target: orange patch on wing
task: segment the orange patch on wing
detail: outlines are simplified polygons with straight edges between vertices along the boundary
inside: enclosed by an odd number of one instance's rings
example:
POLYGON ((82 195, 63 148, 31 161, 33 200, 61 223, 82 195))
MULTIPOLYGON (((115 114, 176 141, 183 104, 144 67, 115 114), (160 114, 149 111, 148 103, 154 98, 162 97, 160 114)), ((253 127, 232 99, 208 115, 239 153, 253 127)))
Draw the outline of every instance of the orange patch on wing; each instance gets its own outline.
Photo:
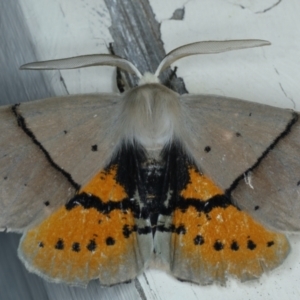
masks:
POLYGON ((201 174, 193 167, 189 167, 189 173, 190 181, 185 188, 181 192, 181 196, 185 198, 185 199, 192 198, 197 199, 201 199, 202 201, 206 201, 214 196, 219 194, 223 194, 223 191, 215 185, 213 181, 209 178, 201 174))
MULTIPOLYGON (((99 278, 102 284, 114 284, 134 278, 142 266, 136 253, 138 246, 137 236, 134 216, 131 210, 115 209, 106 213, 99 212, 95 207, 84 208, 80 203, 71 208, 62 207, 52 214, 39 225, 29 230, 24 236, 20 245, 21 255, 34 270, 51 280, 64 282, 72 284, 83 284, 94 278, 99 278)), ((90 193, 99 197, 103 202, 114 201, 120 201, 127 197, 124 188, 115 181, 117 166, 113 166, 110 170, 99 172, 80 192, 90 193)))
POLYGON ((127 258, 135 252, 134 247, 136 244, 136 232, 131 232, 127 238, 123 233, 124 225, 130 230, 134 227, 134 219, 132 213, 128 212, 126 213, 119 210, 114 210, 107 215, 100 213, 95 208, 85 209, 81 206, 78 206, 69 211, 63 207, 61 208, 38 226, 28 231, 21 245, 21 249, 25 257, 29 258, 33 267, 49 277, 54 278, 61 278, 67 282, 72 282, 78 280, 86 282, 91 279, 99 277, 100 273, 108 272, 112 276, 120 271, 118 267, 126 265, 127 258))
MULTIPOLYGON (((171 242, 173 249, 171 250, 174 254, 174 266, 177 266, 173 271, 179 278, 201 282, 207 282, 207 278, 216 281, 224 282, 227 274, 231 274, 243 280, 259 277, 265 270, 270 270, 276 267, 285 259, 289 252, 290 248, 287 238, 282 234, 270 231, 265 228, 257 222, 248 214, 239 210, 234 205, 230 205, 224 208, 218 206, 212 207, 211 211, 207 213, 201 211, 199 212, 195 207, 191 206, 185 210, 179 208, 174 211, 173 216, 173 225, 177 228, 184 226, 186 233, 172 233, 171 242), (187 274, 188 278, 181 277, 182 274, 187 274)), ((223 193, 212 181, 199 173, 195 169, 191 168, 189 172, 191 177, 190 182, 181 194, 185 198, 192 198, 201 200, 207 200, 211 197, 223 193), (208 187, 208 191, 202 191, 204 190, 208 187)))
POLYGON ((267 230, 261 225, 255 221, 247 214, 238 210, 235 206, 230 206, 224 209, 217 207, 210 212, 208 217, 203 213, 199 213, 194 207, 190 207, 184 212, 178 209, 174 213, 173 224, 177 227, 184 224, 187 233, 179 235, 174 233, 172 235, 172 244, 176 253, 180 255, 183 264, 189 262, 188 268, 194 269, 193 273, 201 269, 213 278, 222 274, 228 273, 242 279, 259 277, 264 271, 264 267, 269 270, 274 268, 280 264, 287 255, 289 251, 289 243, 284 235, 267 230))
POLYGON ((112 276, 118 277, 119 268, 126 263, 129 255, 134 252, 134 246, 136 246, 136 232, 131 232, 127 238, 123 233, 124 225, 130 230, 134 228, 134 219, 131 212, 123 212, 119 210, 114 210, 108 214, 99 213, 95 208, 85 209, 80 205, 69 211, 64 207, 61 208, 38 226, 28 231, 21 245, 21 249, 25 257, 30 260, 34 268, 39 270, 48 277, 53 278, 61 278, 66 282, 73 282, 77 281, 86 282, 91 279, 99 277, 100 273, 105 274, 106 272, 112 276))
POLYGON ((127 195, 123 187, 117 183, 115 179, 117 172, 118 165, 115 165, 107 170, 103 170, 99 173, 88 183, 78 192, 83 193, 91 194, 99 198, 105 203, 109 201, 115 201, 117 202, 123 200, 127 195))

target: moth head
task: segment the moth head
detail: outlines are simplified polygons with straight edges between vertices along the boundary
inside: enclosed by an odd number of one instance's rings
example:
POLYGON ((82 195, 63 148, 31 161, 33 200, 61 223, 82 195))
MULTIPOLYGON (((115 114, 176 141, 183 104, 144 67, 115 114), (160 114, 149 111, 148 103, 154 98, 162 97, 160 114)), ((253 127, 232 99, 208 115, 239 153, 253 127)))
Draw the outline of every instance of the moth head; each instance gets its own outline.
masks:
POLYGON ((162 60, 154 74, 147 72, 143 75, 140 72, 130 61, 115 55, 105 54, 86 55, 62 59, 36 62, 23 65, 20 69, 47 70, 70 69, 104 65, 117 67, 129 73, 134 74, 139 78, 139 85, 150 83, 159 83, 158 75, 162 72, 178 59, 188 56, 199 54, 208 54, 217 53, 234 50, 248 48, 270 45, 270 42, 262 40, 228 40, 226 41, 207 41, 188 44, 175 49, 167 54, 163 60, 162 60))
POLYGON ((156 76, 156 75, 149 72, 145 72, 143 76, 141 77, 139 81, 139 85, 142 85, 150 83, 160 83, 158 76, 156 76))

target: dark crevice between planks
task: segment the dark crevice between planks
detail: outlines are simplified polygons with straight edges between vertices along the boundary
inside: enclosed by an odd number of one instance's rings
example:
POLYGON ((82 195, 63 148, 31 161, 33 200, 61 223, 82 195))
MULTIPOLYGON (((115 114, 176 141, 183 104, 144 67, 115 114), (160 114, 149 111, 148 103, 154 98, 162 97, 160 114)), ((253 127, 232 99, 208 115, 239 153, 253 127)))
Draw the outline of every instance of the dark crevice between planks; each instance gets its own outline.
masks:
MULTIPOLYGON (((157 21, 148 0, 135 1, 127 0, 117 0, 115 1, 105 0, 106 5, 111 16, 112 24, 110 28, 110 32, 114 41, 113 47, 116 54, 131 61, 139 70, 143 75, 146 71, 154 73, 159 64, 166 55, 160 33, 160 25, 157 21)), ((175 76, 169 81, 172 71, 169 67, 160 77, 162 83, 166 85, 175 91, 181 94, 187 93, 183 80, 175 76)), ((137 85, 137 78, 130 74, 126 74, 125 79, 130 87, 137 85)))

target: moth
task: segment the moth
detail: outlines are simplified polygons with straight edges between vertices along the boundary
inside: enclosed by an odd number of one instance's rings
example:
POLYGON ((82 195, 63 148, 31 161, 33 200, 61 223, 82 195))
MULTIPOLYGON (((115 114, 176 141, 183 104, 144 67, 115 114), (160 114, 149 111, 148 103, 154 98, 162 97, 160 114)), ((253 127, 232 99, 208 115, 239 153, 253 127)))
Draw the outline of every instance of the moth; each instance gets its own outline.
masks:
POLYGON ((237 49, 269 45, 265 40, 231 40, 192 43, 173 50, 163 60, 154 75, 146 72, 143 76, 131 62, 114 55, 91 55, 34 63, 23 66, 24 69, 68 69, 100 65, 114 66, 137 75, 140 84, 122 94, 95 94, 60 97, 1 107, 0 112, 0 183, 0 229, 23 233, 18 252, 27 269, 50 281, 85 286, 91 279, 99 279, 102 285, 112 285, 132 280, 156 260, 168 267, 169 272, 179 279, 200 284, 225 283, 228 276, 233 276, 243 281, 255 278, 281 264, 291 249, 284 232, 298 232, 300 228, 300 129, 299 113, 293 111, 216 95, 180 95, 159 83, 158 75, 176 60, 189 55, 222 52, 237 49))

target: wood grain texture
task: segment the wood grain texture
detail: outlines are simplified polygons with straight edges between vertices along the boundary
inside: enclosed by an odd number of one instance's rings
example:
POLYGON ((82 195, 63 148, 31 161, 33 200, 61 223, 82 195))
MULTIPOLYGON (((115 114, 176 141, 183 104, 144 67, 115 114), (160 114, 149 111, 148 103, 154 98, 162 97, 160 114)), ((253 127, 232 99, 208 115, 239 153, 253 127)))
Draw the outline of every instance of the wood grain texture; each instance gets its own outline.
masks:
MULTIPOLYGON (((159 64, 166 55, 160 33, 160 25, 157 21, 148 0, 137 1, 125 0, 117 0, 115 1, 105 0, 108 9, 112 20, 112 25, 110 28, 110 32, 113 38, 113 48, 116 54, 127 59, 135 64, 139 70, 143 75, 146 71, 154 73, 159 64)), ((172 72, 170 68, 160 76, 161 81, 174 90, 181 94, 186 93, 186 90, 183 82, 180 78, 174 77, 170 82, 170 76, 172 72)), ((131 75, 126 75, 129 86, 133 86, 137 83, 135 78, 131 75)))

